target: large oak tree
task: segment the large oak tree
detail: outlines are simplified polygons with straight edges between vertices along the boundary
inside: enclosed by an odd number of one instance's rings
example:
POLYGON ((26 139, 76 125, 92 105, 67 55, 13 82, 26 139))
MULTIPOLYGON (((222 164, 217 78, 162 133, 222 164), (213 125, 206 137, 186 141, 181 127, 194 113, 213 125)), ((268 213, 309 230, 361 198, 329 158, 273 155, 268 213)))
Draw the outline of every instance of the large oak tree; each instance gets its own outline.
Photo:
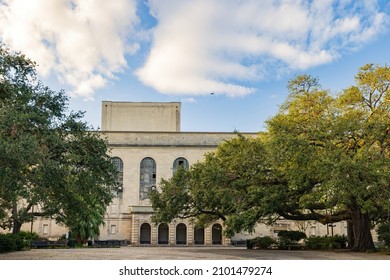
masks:
POLYGON ((12 229, 14 233, 19 232, 23 223, 30 222, 36 216, 52 217, 85 238, 98 234, 98 228, 103 222, 105 208, 111 200, 110 186, 115 185, 115 173, 108 154, 107 143, 82 120, 83 112, 68 112, 67 103, 68 99, 63 91, 55 92, 42 84, 37 78, 34 63, 21 54, 10 51, 4 45, 0 45, 0 217, 1 227, 12 229))
POLYGON ((389 210, 390 188, 389 134, 390 126, 389 88, 390 82, 390 68, 370 65, 362 67, 356 77, 356 85, 348 88, 340 94, 333 96, 326 90, 322 90, 315 78, 303 75, 289 83, 290 95, 280 112, 268 122, 270 144, 275 166, 282 171, 289 183, 289 190, 296 195, 296 205, 288 212, 280 210, 279 214, 290 219, 312 219, 327 223, 345 220, 351 221, 352 229, 350 242, 354 250, 363 251, 375 249, 370 231, 374 222, 389 210))
POLYGON ((206 222, 217 219, 224 220, 227 235, 231 235, 242 230, 252 230, 257 222, 270 222, 273 218, 282 217, 293 220, 315 220, 324 224, 347 220, 351 226, 350 237, 350 244, 353 250, 362 251, 375 249, 370 231, 374 223, 390 210, 390 202, 390 69, 386 66, 367 65, 362 67, 356 77, 356 84, 337 95, 333 95, 328 91, 321 88, 317 79, 307 75, 302 75, 289 82, 290 94, 278 113, 267 122, 267 132, 256 139, 249 139, 241 136, 221 144, 216 151, 205 155, 205 161, 194 165, 189 171, 182 170, 174 175, 172 179, 161 181, 161 193, 155 190, 151 194, 151 199, 156 212, 154 218, 156 222, 167 222, 177 217, 196 217, 198 222, 206 222))

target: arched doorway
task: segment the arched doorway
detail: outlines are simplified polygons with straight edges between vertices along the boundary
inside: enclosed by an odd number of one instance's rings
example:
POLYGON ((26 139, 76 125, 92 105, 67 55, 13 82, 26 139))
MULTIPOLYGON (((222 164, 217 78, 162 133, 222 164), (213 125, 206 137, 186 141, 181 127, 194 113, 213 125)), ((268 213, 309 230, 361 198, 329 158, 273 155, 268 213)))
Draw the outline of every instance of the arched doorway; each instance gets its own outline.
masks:
POLYGON ((215 245, 221 245, 222 243, 222 226, 219 224, 214 224, 212 227, 212 244, 215 245))
POLYGON ((185 224, 181 223, 177 225, 176 230, 176 244, 180 245, 187 244, 187 228, 185 224))
POLYGON ((158 244, 169 244, 169 226, 165 223, 163 223, 159 225, 158 230, 158 244))
POLYGON ((151 228, 150 224, 146 223, 145 223, 141 225, 140 230, 140 244, 151 244, 151 228))
POLYGON ((203 245, 205 240, 204 228, 203 227, 201 228, 196 228, 195 226, 194 231, 194 244, 201 245, 203 245))

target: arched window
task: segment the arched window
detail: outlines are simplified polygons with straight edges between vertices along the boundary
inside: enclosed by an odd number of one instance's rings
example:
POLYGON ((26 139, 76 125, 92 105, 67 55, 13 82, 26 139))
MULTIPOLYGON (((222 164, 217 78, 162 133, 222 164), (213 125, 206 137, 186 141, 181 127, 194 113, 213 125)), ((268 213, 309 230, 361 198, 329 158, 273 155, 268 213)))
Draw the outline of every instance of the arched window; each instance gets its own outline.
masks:
POLYGON ((122 197, 123 187, 123 161, 118 157, 114 157, 111 159, 113 164, 116 169, 117 172, 116 177, 116 183, 117 189, 113 191, 118 197, 122 197))
POLYGON ((173 163, 173 174, 175 174, 175 173, 179 168, 183 168, 187 170, 189 169, 189 164, 187 160, 188 159, 182 158, 184 157, 180 157, 176 159, 173 163))
POLYGON ((156 186, 156 165, 155 160, 149 157, 142 159, 140 166, 140 199, 143 200, 148 198, 148 193, 151 189, 152 188, 156 186))

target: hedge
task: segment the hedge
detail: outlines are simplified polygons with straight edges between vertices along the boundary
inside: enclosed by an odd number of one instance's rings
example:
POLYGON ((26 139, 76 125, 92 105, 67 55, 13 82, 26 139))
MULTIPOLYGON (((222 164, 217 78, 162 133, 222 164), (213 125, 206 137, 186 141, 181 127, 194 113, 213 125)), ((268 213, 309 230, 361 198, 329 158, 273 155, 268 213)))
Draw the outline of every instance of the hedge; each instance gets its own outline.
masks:
POLYGON ((8 234, 0 234, 0 253, 4 253, 7 252, 24 250, 30 248, 31 240, 38 239, 39 239, 39 236, 35 233, 33 233, 22 231, 20 233, 16 234, 6 233, 8 234))

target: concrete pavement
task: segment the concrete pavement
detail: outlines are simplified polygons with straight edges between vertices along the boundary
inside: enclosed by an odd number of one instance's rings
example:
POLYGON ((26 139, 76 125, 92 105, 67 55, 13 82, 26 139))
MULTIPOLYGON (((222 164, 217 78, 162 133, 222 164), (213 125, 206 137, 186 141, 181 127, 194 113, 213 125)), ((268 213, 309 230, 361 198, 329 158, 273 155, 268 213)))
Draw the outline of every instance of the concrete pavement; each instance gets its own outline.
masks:
POLYGON ((248 250, 244 248, 230 247, 156 247, 149 246, 143 247, 137 247, 129 246, 118 248, 84 248, 62 249, 33 249, 28 251, 12 252, 4 254, 0 254, 0 260, 209 260, 243 260, 247 259, 258 260, 390 260, 390 255, 375 253, 358 253, 346 251, 295 251, 273 250, 248 250))

